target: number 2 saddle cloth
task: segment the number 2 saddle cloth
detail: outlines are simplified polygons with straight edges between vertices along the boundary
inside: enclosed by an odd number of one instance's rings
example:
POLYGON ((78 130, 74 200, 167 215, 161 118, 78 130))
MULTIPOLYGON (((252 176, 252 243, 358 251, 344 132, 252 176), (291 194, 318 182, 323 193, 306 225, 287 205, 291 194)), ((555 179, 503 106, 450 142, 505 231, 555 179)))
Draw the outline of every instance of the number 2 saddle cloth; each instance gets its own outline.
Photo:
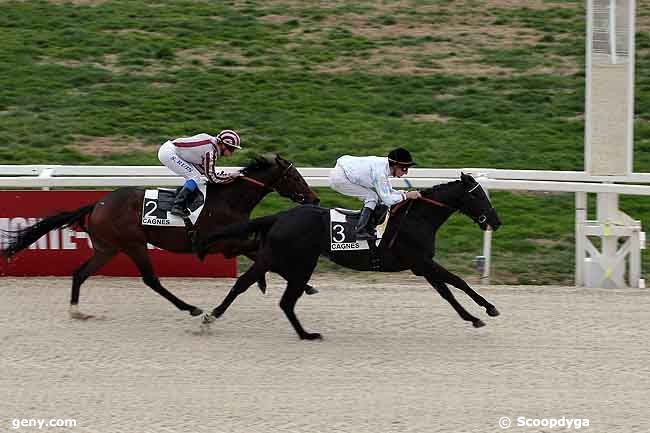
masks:
MULTIPOLYGON (((181 188, 174 189, 146 189, 144 197, 142 215, 142 225, 176 227, 186 227, 183 218, 169 213, 172 207, 176 194, 181 188)), ((206 195, 207 185, 202 183, 190 198, 188 206, 190 213, 189 218, 192 224, 195 224, 204 206, 206 195)))

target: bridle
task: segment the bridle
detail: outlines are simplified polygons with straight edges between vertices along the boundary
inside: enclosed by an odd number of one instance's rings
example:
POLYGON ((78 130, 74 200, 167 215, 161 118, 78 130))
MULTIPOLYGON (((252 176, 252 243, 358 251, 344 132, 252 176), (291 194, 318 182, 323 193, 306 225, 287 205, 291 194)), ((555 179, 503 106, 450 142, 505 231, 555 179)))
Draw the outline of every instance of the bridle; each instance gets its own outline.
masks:
MULTIPOLYGON (((420 200, 422 200, 433 205, 450 208, 455 211, 461 208, 455 208, 444 203, 425 197, 420 197, 420 200)), ((487 217, 483 212, 477 219, 477 223, 482 224, 487 221, 487 217)), ((467 194, 471 193, 481 185, 477 182, 473 187, 465 192, 467 194)))
MULTIPOLYGON (((399 223, 394 235, 387 246, 391 249, 396 239, 401 227, 402 223, 407 216, 413 204, 417 200, 408 200, 408 205, 402 218, 399 223)), ((440 207, 448 208, 455 211, 460 209, 449 205, 439 201, 422 196, 416 199, 432 205, 440 207)), ((406 204, 407 201, 403 201, 392 207, 389 213, 393 214, 406 204)), ((482 224, 487 221, 487 217, 485 214, 481 214, 477 219, 478 224, 482 224)), ((470 193, 480 186, 478 182, 471 189, 466 191, 466 193, 470 193)))
MULTIPOLYGON (((289 173, 294 165, 292 161, 275 180, 268 185, 263 182, 245 175, 239 176, 241 179, 249 182, 264 189, 271 191, 278 191, 278 186, 285 182, 290 178, 289 173)), ((302 203, 305 198, 304 194, 294 192, 289 194, 289 198, 295 202, 302 203)))

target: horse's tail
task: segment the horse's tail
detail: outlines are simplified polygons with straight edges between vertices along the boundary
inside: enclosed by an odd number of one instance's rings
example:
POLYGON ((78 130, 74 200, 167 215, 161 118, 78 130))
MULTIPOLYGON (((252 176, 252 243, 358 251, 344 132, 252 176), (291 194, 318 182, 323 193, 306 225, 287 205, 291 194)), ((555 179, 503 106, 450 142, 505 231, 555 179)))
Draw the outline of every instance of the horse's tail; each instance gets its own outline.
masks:
POLYGON ((31 226, 15 231, 1 231, 4 242, 4 248, 0 249, 0 254, 6 257, 11 257, 29 246, 51 230, 70 226, 76 223, 80 225, 85 231, 86 229, 83 223, 85 216, 94 209, 95 203, 82 207, 74 211, 65 211, 46 218, 31 226))
POLYGON ((206 237, 198 241, 196 246, 198 256, 203 259, 212 245, 219 240, 228 239, 237 239, 246 238, 252 234, 259 234, 264 235, 277 220, 282 213, 279 213, 254 219, 243 223, 239 223, 228 225, 212 233, 206 237))
POLYGON ((258 218, 242 223, 229 225, 210 234, 205 241, 208 244, 224 239, 241 238, 245 238, 252 234, 265 234, 277 220, 280 214, 271 215, 258 218))

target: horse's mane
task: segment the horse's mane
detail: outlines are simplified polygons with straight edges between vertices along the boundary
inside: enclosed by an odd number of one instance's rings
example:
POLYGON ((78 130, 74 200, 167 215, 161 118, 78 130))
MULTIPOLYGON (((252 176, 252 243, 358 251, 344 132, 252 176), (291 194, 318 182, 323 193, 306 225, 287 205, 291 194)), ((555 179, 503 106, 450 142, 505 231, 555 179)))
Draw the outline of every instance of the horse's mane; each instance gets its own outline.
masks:
POLYGON ((444 192, 454 185, 462 181, 458 180, 455 180, 453 181, 452 181, 436 185, 432 186, 434 187, 427 188, 420 190, 421 195, 429 196, 444 192))
POLYGON ((273 164, 271 158, 266 156, 258 155, 253 158, 246 166, 239 170, 244 175, 248 174, 252 171, 263 170, 272 167, 273 164))

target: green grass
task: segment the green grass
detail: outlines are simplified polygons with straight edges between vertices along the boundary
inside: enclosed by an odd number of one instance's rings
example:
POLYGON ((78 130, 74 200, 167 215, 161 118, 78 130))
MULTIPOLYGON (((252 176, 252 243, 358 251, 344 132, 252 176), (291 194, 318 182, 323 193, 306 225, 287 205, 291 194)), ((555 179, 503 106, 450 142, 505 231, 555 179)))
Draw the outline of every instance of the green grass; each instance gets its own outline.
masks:
MULTIPOLYGON (((60 163, 65 164, 157 164, 157 145, 172 137, 229 128, 240 130, 245 150, 225 164, 240 165, 257 152, 278 151, 301 166, 332 166, 340 154, 383 154, 399 144, 410 148, 421 167, 479 167, 550 170, 582 170, 584 166, 584 16, 583 1, 543 2, 541 7, 504 5, 499 2, 409 1, 409 8, 396 0, 320 3, 289 1, 98 1, 79 4, 43 1, 0 1, 0 164, 60 163), (96 155, 83 145, 94 138, 134 143, 131 147, 117 146, 111 155, 96 155), (445 122, 418 122, 422 115, 435 115, 445 122)), ((494 193, 492 198, 505 224, 493 239, 493 281, 513 283, 571 283, 574 269, 574 195, 494 193)), ((640 1, 637 8, 641 20, 637 31, 635 165, 636 172, 650 172, 650 33, 644 28, 649 2, 640 1)), ((440 231, 436 258, 462 275, 472 274, 471 259, 481 251, 481 233, 466 217, 454 216, 440 231)), ((623 196, 620 206, 634 217, 645 221, 650 210, 649 199, 623 196)), ((272 194, 254 212, 259 216, 292 205, 272 194)), ((324 205, 359 206, 355 201, 323 188, 324 205)), ((650 271, 650 254, 644 253, 644 273, 650 271)))

